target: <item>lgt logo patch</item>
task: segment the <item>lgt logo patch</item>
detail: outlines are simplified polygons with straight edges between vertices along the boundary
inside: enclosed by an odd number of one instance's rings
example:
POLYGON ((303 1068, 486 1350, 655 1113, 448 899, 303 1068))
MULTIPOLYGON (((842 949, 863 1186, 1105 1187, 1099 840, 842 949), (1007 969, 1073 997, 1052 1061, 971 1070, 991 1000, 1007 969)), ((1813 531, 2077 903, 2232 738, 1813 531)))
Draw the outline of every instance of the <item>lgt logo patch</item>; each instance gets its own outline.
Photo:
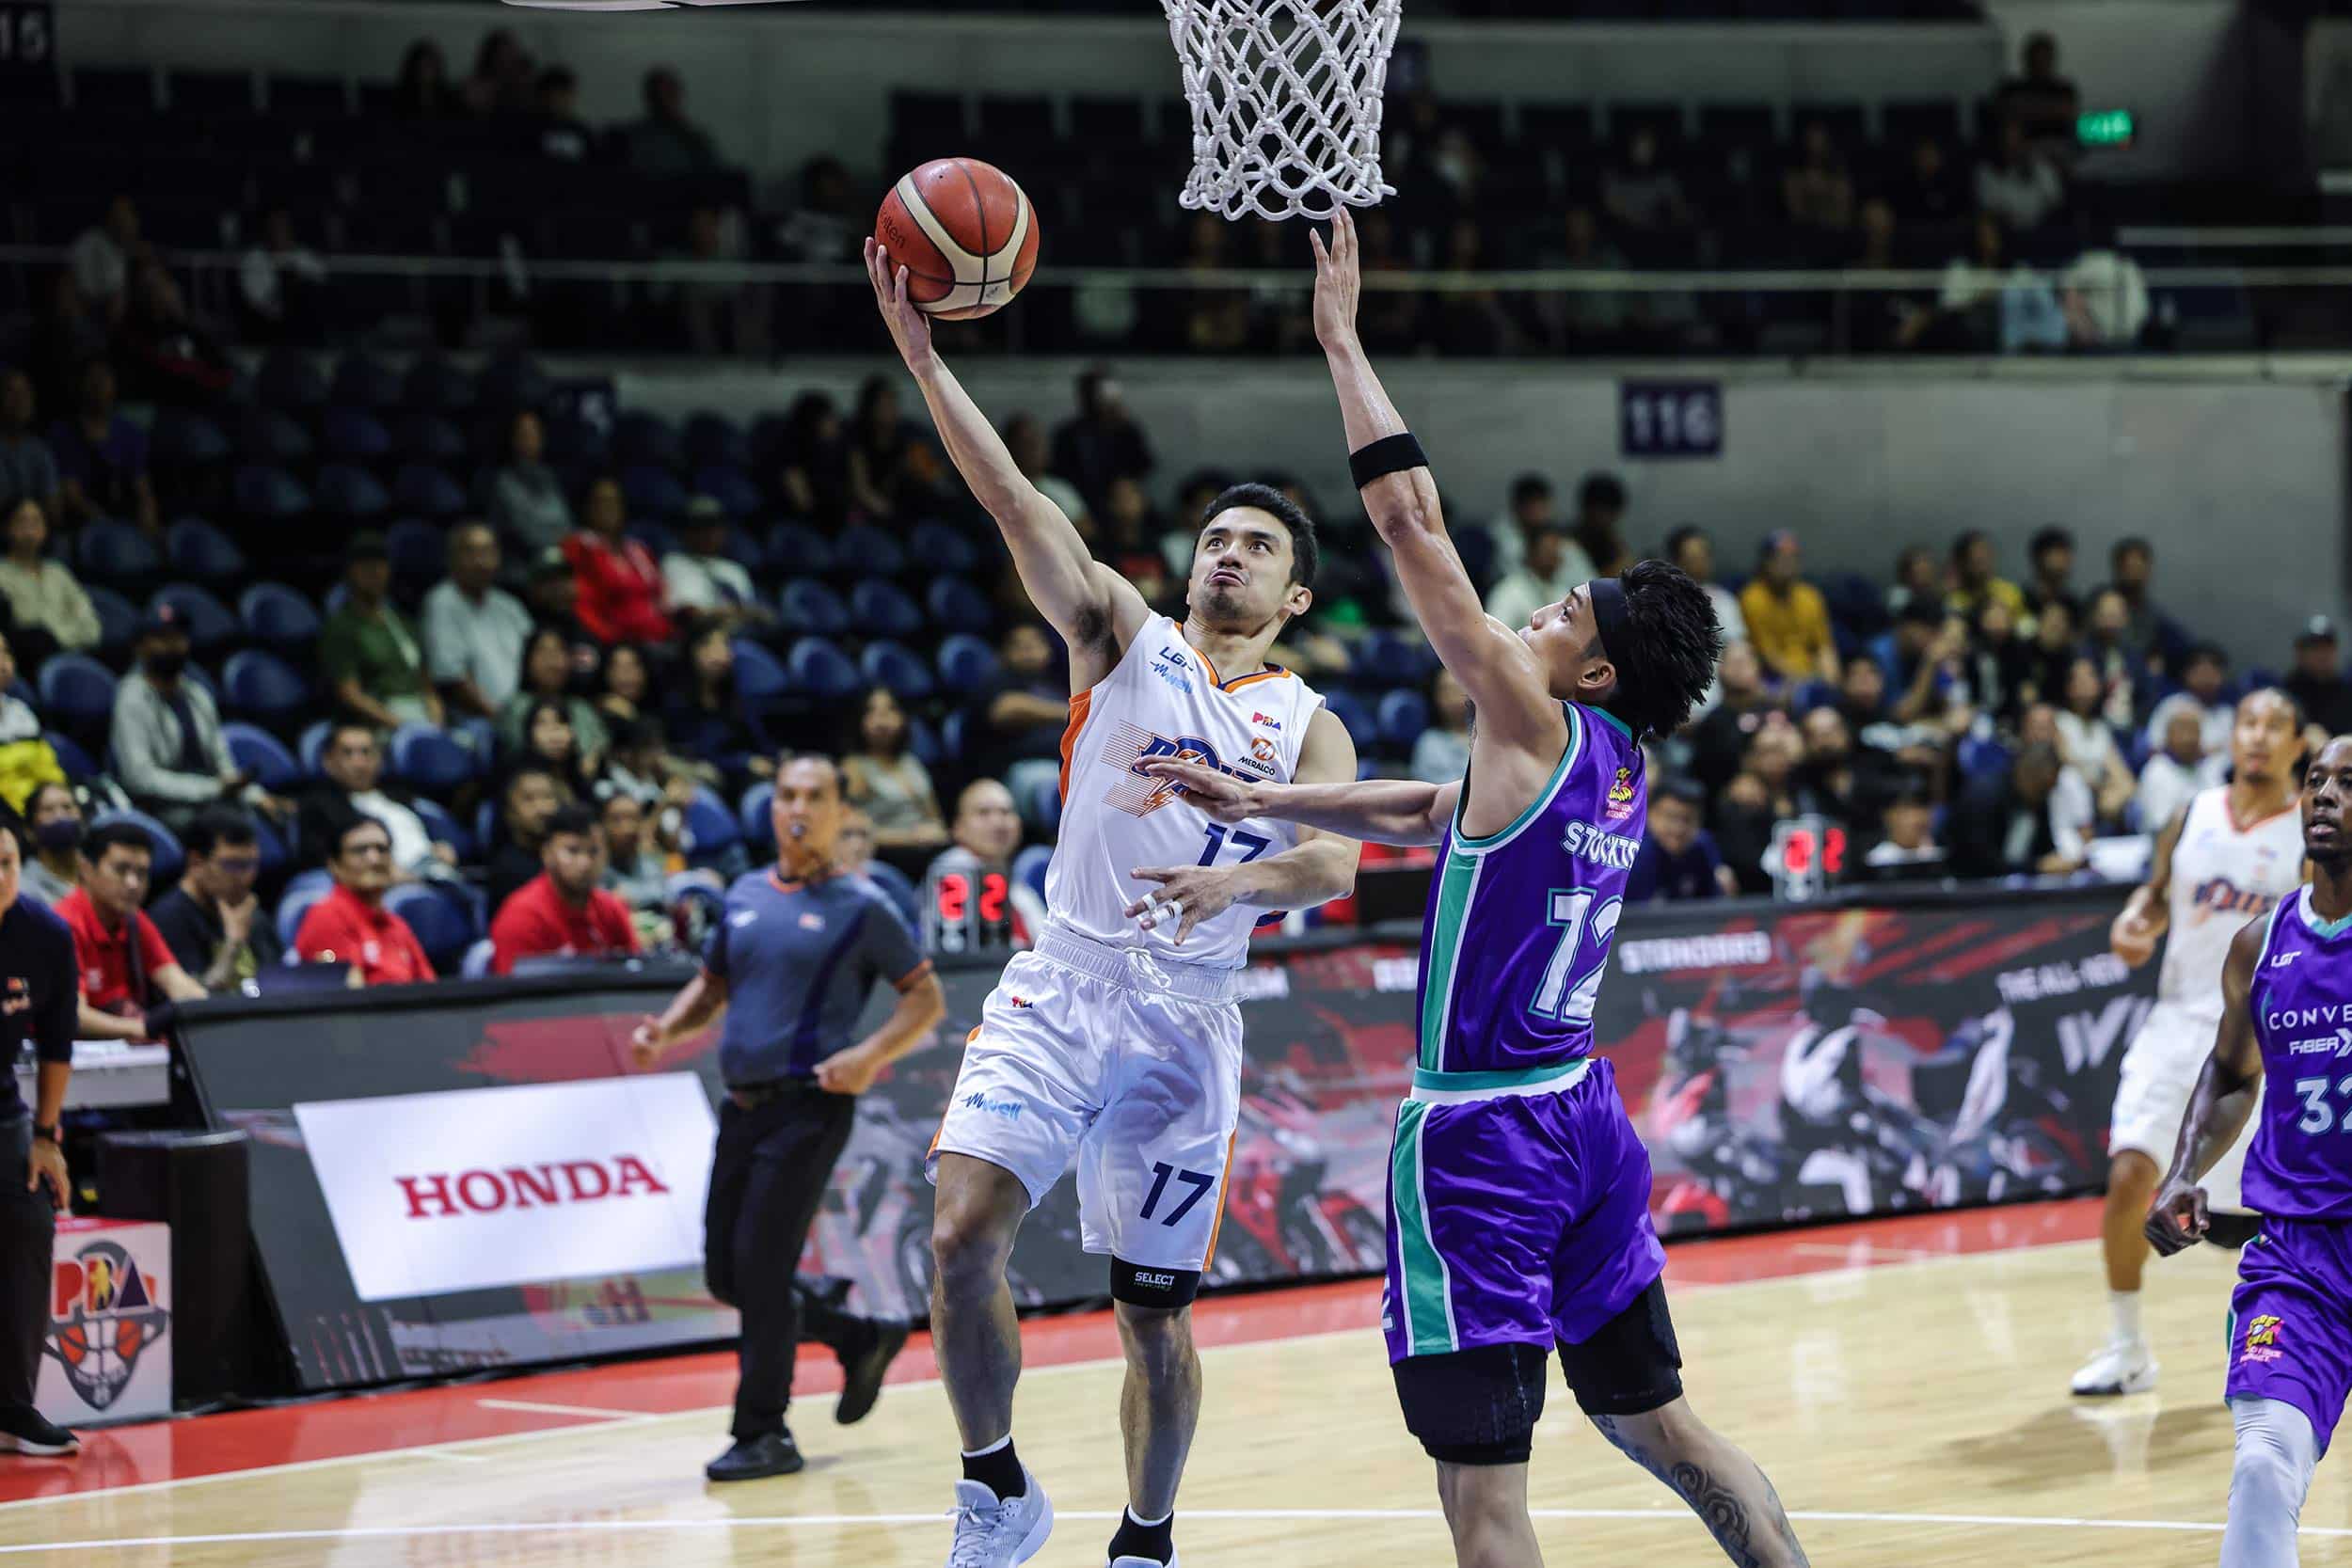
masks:
POLYGON ((151 1285, 128 1252, 115 1241, 98 1240, 87 1244, 72 1259, 53 1263, 52 1323, 42 1351, 58 1360, 73 1391, 94 1410, 105 1410, 120 1397, 141 1357, 165 1333, 170 1315, 156 1303, 151 1285))

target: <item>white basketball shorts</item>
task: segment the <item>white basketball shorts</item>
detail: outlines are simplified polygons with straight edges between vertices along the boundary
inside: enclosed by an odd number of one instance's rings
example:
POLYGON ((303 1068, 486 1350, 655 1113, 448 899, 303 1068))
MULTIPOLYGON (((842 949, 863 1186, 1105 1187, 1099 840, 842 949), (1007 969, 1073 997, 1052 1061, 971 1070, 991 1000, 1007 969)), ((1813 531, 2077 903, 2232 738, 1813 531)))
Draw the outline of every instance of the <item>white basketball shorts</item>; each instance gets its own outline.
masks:
POLYGON ((1239 1107, 1242 1040, 1237 972, 1162 963, 1055 930, 1009 962, 971 1039, 925 1171, 935 1183, 939 1154, 956 1152, 997 1164, 1022 1180, 1033 1209, 1075 1160, 1084 1248, 1146 1270, 1202 1271, 1212 1258, 1239 1107))
MULTIPOLYGON (((2154 1162, 2161 1172, 2170 1167, 2192 1089, 2214 1046, 2219 1018, 2162 1000, 2153 1006, 2125 1053, 2109 1128, 2109 1154, 2136 1149, 2154 1162)), ((2238 1140, 2202 1179, 2210 1209, 2241 1210, 2240 1181, 2245 1156, 2260 1117, 2250 1116, 2238 1140)))

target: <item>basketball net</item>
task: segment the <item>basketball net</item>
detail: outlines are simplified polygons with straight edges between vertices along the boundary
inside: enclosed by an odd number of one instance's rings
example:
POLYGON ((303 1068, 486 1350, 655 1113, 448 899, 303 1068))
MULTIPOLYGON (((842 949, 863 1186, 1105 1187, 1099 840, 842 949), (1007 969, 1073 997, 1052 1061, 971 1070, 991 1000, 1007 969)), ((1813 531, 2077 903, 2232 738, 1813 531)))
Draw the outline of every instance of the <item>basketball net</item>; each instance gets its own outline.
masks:
POLYGON ((1401 0, 1162 0, 1181 65, 1193 130, 1194 165, 1179 201, 1186 209, 1215 211, 1232 220, 1253 212, 1272 220, 1292 216, 1328 217, 1342 205, 1373 206, 1394 189, 1383 182, 1378 162, 1383 87, 1400 21, 1401 0))

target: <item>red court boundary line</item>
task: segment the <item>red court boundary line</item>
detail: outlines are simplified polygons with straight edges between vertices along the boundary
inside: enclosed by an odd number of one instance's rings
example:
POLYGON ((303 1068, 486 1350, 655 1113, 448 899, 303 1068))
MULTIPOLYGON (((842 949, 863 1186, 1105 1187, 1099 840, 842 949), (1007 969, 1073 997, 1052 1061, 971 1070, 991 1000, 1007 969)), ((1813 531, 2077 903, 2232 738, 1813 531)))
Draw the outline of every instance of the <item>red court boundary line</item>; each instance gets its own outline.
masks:
MULTIPOLYGON (((610 1422, 617 1411, 660 1416, 727 1405, 733 1396, 735 1356, 723 1351, 89 1431, 78 1460, 0 1459, 0 1505, 610 1422), (580 1408, 578 1417, 560 1410, 502 1408, 486 1401, 580 1408)), ((1678 1289, 1719 1287, 2087 1240, 2100 1233, 2096 1200, 2074 1200, 1848 1223, 1799 1230, 1676 1243, 1669 1249, 1668 1278, 1678 1289)), ((1353 1280, 1203 1299, 1195 1311, 1195 1338, 1202 1347, 1263 1342, 1333 1332, 1375 1330, 1381 1291, 1378 1280, 1353 1280)), ((1110 1312, 1029 1319, 1023 1325, 1025 1363, 1034 1369, 1116 1358, 1120 1350, 1110 1312)), ((839 1388, 839 1369, 828 1351, 804 1345, 796 1379, 802 1435, 818 1449, 827 1443, 827 1396, 839 1388)), ((892 1384, 934 1380, 938 1374, 927 1335, 917 1334, 889 1373, 892 1384)), ((712 1420, 713 1448, 723 1445, 723 1421, 712 1420)))

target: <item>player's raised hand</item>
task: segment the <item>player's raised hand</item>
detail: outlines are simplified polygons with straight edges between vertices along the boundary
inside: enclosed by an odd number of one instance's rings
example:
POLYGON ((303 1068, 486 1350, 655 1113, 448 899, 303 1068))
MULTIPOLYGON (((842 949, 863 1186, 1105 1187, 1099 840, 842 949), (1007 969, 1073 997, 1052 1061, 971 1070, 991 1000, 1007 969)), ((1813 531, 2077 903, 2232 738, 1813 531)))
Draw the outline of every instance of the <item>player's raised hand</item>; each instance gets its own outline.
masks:
POLYGON ((1181 946, 1198 923, 1221 913, 1233 903, 1237 891, 1234 879, 1237 868, 1191 867, 1137 868, 1130 874, 1136 879, 1159 885, 1126 907, 1125 913, 1148 932, 1176 922, 1174 943, 1181 946))
POLYGON ((1183 785, 1184 802, 1198 808, 1213 821, 1231 827, 1264 814, 1263 805, 1253 786, 1198 762, 1163 756, 1142 763, 1140 772, 1183 785))
POLYGON ((879 309, 902 357, 911 370, 919 370, 932 354, 930 318, 909 299, 907 268, 896 262, 872 236, 865 240, 865 261, 879 309))
POLYGON ((2144 1227, 2144 1235, 2159 1256, 2170 1257, 2201 1240, 2209 1227, 2208 1198, 2201 1187, 2175 1176, 2168 1178, 2155 1198, 2144 1227))
POLYGON ((1318 341, 1327 349, 1354 342, 1361 277, 1353 215, 1342 205, 1332 218, 1328 244, 1320 233, 1311 230, 1311 243, 1316 261, 1316 278, 1313 299, 1313 323, 1318 341))

